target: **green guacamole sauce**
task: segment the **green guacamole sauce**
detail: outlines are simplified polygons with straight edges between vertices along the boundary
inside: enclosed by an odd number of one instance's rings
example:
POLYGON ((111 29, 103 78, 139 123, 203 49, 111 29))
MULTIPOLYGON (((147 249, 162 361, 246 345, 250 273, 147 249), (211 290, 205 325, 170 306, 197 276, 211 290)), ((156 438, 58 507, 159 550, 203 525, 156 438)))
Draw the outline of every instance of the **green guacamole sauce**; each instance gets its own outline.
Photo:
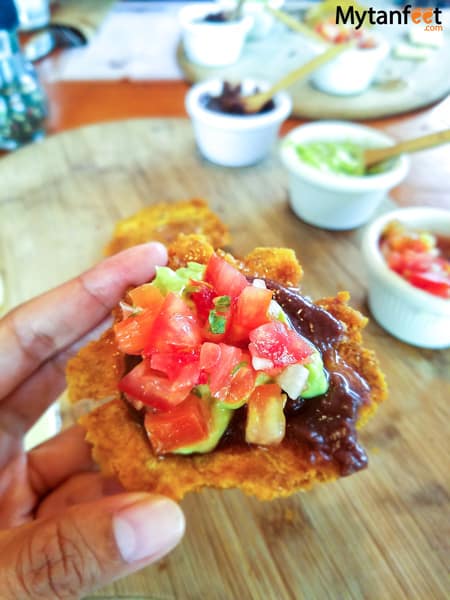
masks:
POLYGON ((386 170, 387 163, 380 163, 369 169, 365 169, 363 162, 363 152, 366 147, 347 141, 332 142, 324 141, 319 141, 296 145, 295 149, 299 158, 308 165, 319 170, 338 174, 354 176, 361 176, 375 174, 386 170))

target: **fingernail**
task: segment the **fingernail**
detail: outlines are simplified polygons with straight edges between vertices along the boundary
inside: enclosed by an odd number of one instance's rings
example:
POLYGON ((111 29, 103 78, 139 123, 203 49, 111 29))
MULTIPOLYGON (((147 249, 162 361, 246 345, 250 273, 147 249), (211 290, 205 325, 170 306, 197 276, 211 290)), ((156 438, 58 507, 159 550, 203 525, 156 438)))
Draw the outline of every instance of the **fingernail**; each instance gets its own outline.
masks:
POLYGON ((113 529, 116 542, 122 557, 126 562, 131 563, 147 558, 158 558, 171 550, 180 540, 184 532, 184 515, 176 503, 167 499, 152 499, 138 502, 121 510, 113 517, 113 529))

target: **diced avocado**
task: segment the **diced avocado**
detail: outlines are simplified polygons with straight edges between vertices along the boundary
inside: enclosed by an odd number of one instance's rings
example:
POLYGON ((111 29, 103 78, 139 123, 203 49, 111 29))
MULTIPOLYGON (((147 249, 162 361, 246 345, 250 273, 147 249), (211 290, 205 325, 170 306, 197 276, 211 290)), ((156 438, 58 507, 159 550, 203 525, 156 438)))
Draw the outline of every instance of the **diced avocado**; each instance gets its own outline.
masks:
POLYGON ((199 384, 193 388, 192 393, 193 393, 199 397, 208 400, 210 399, 210 394, 209 385, 207 384, 199 384))
POLYGON ((315 141, 304 144, 297 145, 295 148, 299 158, 310 166, 319 170, 347 175, 361 176, 365 174, 365 170, 364 163, 362 159, 363 151, 362 147, 349 141, 315 141))
POLYGON ((218 406, 228 409, 235 410, 242 407, 243 406, 247 403, 248 398, 245 398, 240 401, 234 402, 231 404, 224 401, 218 401, 218 406))
POLYGON ((151 284, 157 287, 162 293, 162 294, 166 295, 170 292, 180 292, 184 287, 186 282, 182 277, 178 276, 176 272, 171 269, 167 267, 162 267, 158 266, 156 269, 156 274, 155 278, 151 284))
POLYGON ((226 408, 216 401, 213 401, 212 408, 212 416, 211 429, 208 438, 196 444, 193 444, 176 450, 172 453, 185 455, 195 453, 206 453, 211 451, 215 448, 226 429, 233 415, 233 410, 226 408))
MULTIPOLYGON (((199 384, 191 391, 196 395, 202 398, 207 400, 211 400, 210 390, 208 384, 199 384)), ((219 408, 231 409, 235 410, 243 406, 247 401, 247 399, 244 399, 241 401, 230 404, 224 401, 218 400, 213 400, 219 408)))
POLYGON ((255 386, 259 386, 273 381, 273 378, 263 372, 258 372, 256 379, 255 386))
POLYGON ((202 281, 205 269, 205 266, 195 262, 189 262, 187 267, 182 267, 175 271, 167 267, 156 267, 156 276, 151 284, 159 288, 161 292, 165 295, 170 292, 181 293, 190 279, 198 281, 202 281))
POLYGON ((195 262, 188 262, 188 266, 179 268, 176 272, 179 277, 183 278, 186 282, 190 279, 197 281, 202 281, 203 279, 206 267, 205 265, 195 262))
POLYGON ((309 373, 305 388, 301 393, 301 397, 306 398, 311 398, 326 393, 329 385, 327 375, 324 369, 323 362, 320 354, 318 351, 314 351, 309 362, 304 364, 309 373))

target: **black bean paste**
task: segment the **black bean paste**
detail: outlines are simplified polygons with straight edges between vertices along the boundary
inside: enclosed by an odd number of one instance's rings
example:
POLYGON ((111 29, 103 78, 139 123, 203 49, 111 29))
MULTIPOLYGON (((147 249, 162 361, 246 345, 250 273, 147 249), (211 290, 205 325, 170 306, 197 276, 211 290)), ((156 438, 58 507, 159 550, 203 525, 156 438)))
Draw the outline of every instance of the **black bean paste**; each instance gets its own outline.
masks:
MULTIPOLYGON (((344 326, 328 312, 304 297, 296 289, 286 288, 270 280, 266 280, 267 287, 274 291, 274 298, 284 310, 296 331, 314 344, 321 354, 329 379, 329 389, 325 394, 313 398, 296 400, 289 398, 285 407, 286 421, 286 441, 297 443, 306 444, 310 451, 309 459, 312 464, 319 462, 335 462, 338 466, 340 475, 346 476, 367 466, 367 455, 357 440, 356 424, 360 407, 369 401, 370 390, 365 380, 339 356, 337 348, 344 335, 344 326)), ((245 438, 245 406, 238 411, 221 441, 219 447, 224 448, 231 444, 242 443, 245 438)))

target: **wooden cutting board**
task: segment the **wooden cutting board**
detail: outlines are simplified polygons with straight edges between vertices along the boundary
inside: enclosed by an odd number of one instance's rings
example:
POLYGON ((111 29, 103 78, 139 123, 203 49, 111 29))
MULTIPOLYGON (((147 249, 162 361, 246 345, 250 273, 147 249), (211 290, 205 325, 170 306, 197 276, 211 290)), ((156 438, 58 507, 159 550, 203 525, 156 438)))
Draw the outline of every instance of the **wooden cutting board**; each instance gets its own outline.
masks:
MULTIPOLYGON (((92 597, 165 599, 241 599, 274 600, 289 598, 322 599, 442 599, 450 597, 448 574, 449 541, 448 514, 449 493, 448 433, 450 418, 450 351, 420 351, 395 340, 372 322, 367 328, 366 341, 378 354, 390 386, 390 398, 360 435, 371 459, 369 469, 356 475, 283 500, 263 504, 236 491, 207 491, 189 496, 181 503, 187 515, 187 533, 181 545, 166 560, 94 593, 92 597)), ((275 154, 258 167, 232 170, 213 166, 198 157, 189 123, 183 120, 141 120, 89 127, 59 135, 0 160, 0 269, 5 283, 5 307, 10 307, 80 272, 98 260, 117 220, 152 202, 203 196, 231 228, 234 253, 245 253, 258 244, 293 246, 305 268, 303 291, 316 298, 347 288, 353 295, 353 305, 365 311, 365 278, 357 232, 328 233, 303 224, 288 209, 286 177, 275 154)))

